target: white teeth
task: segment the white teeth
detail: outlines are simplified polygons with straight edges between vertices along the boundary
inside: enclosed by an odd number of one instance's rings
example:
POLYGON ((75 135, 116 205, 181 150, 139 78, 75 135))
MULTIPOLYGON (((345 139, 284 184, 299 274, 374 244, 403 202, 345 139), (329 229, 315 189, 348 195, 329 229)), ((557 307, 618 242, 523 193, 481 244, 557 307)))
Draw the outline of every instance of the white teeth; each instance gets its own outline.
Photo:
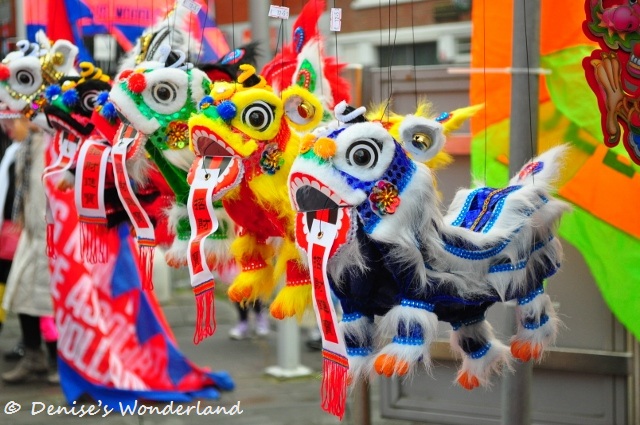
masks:
POLYGON ((314 180, 315 181, 311 182, 311 186, 316 189, 318 190, 322 190, 319 183, 318 182, 314 180))
POLYGON ((306 185, 310 186, 311 184, 310 180, 308 178, 304 177, 302 179, 303 184, 306 185))

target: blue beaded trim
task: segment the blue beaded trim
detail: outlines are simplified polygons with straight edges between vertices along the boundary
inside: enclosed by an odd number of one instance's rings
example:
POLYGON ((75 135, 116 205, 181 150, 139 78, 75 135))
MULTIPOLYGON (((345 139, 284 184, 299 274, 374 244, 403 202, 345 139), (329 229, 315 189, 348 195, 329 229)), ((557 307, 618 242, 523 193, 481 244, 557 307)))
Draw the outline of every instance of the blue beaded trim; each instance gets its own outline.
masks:
POLYGON ((477 359, 481 358, 486 355, 489 350, 491 347, 491 343, 486 343, 483 347, 476 351, 469 354, 469 356, 473 359, 477 359))
POLYGON ((366 356, 370 355, 373 351, 372 347, 354 347, 356 348, 347 347, 346 350, 348 356, 366 356))
POLYGON ((361 313, 357 312, 349 314, 343 314, 342 319, 341 321, 346 323, 347 322, 352 322, 357 320, 363 317, 363 316, 361 313))
POLYGON ((482 233, 488 233, 488 232, 493 226, 497 220, 499 218, 507 198, 505 197, 501 199, 500 199, 497 204, 491 218, 487 223, 484 228, 483 227, 482 233))
MULTIPOLYGON (((519 270, 524 269, 528 263, 528 259, 519 261, 515 264, 509 263, 499 264, 491 266, 490 267, 488 272, 491 273, 505 272, 519 270)), ((529 254, 532 255, 536 251, 546 246, 546 242, 540 241, 535 244, 529 254)), ((549 243, 555 237, 551 236, 549 239, 549 243)))
POLYGON ((422 338, 406 337, 395 336, 392 341, 399 344, 406 345, 412 345, 416 346, 425 344, 424 343, 424 339, 422 338))
POLYGON ((474 190, 467 196, 467 197, 463 206, 458 216, 454 222, 451 224, 454 226, 458 226, 462 223, 466 216, 470 207, 470 205, 473 200, 478 192, 484 188, 478 188, 474 190))
POLYGON ((484 315, 468 319, 463 321, 453 322, 451 322, 451 327, 452 325, 453 330, 458 330, 463 326, 467 326, 479 323, 485 320, 485 319, 484 315))
POLYGON ((489 258, 496 255, 500 252, 509 244, 510 240, 508 239, 502 243, 492 248, 485 250, 478 251, 474 251, 462 248, 448 244, 448 243, 444 245, 445 250, 458 257, 471 260, 480 260, 489 258))
POLYGON ((401 306, 408 307, 417 308, 425 310, 431 312, 433 312, 435 308, 434 304, 418 300, 402 299, 400 303, 401 306))
POLYGON ((524 305, 530 302, 539 295, 543 294, 545 289, 541 286, 532 291, 525 296, 521 298, 518 298, 517 303, 519 305, 524 305))
POLYGON ((549 320, 549 316, 545 314, 541 315, 539 323, 534 322, 528 323, 530 322, 523 323, 523 327, 526 329, 530 330, 534 330, 539 328, 545 325, 549 320))

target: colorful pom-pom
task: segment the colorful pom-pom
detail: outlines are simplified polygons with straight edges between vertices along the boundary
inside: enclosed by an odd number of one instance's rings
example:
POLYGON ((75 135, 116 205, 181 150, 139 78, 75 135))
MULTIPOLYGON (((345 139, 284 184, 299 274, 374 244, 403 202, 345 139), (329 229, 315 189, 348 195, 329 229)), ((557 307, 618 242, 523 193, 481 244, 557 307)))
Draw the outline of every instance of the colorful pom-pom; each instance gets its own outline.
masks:
POLYGON ((140 73, 135 73, 128 78, 128 84, 129 90, 136 94, 140 94, 145 90, 146 86, 146 80, 144 75, 140 73))
POLYGON ((230 101, 222 101, 217 107, 218 113, 223 120, 228 121, 234 118, 237 113, 237 109, 235 105, 230 101))
POLYGON ((45 93, 45 98, 46 98, 48 102, 52 102, 54 98, 61 94, 62 92, 61 87, 58 85, 54 84, 46 88, 45 93))
POLYGON ((9 79, 11 74, 10 70, 7 66, 3 65, 0 65, 0 80, 4 81, 9 79))
POLYGON ((117 116, 117 112, 114 106, 111 102, 108 102, 103 105, 101 111, 100 109, 100 114, 105 118, 110 121, 116 120, 117 116))
POLYGON ((126 80, 133 72, 134 71, 130 69, 126 69, 122 71, 117 77, 118 80, 126 80))
POLYGON ((206 95, 199 103, 199 109, 202 110, 206 109, 212 105, 214 101, 214 99, 210 96, 206 95))
POLYGON ((109 98, 109 92, 107 91, 101 91, 97 96, 95 100, 95 104, 98 105, 104 105, 108 102, 109 98))
POLYGON ((74 89, 73 89, 65 91, 62 95, 62 101, 64 105, 68 107, 72 107, 77 104, 79 100, 79 96, 76 90, 74 89))

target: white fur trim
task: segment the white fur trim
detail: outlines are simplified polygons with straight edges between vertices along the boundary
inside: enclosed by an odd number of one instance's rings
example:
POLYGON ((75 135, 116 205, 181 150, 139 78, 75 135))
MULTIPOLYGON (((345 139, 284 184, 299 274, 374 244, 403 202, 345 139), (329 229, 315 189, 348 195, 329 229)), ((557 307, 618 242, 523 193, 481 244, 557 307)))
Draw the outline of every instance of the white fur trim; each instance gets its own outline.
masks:
POLYGON ((395 357, 396 363, 395 374, 399 374, 398 367, 401 362, 405 362, 410 366, 406 376, 409 377, 415 373, 417 364, 422 363, 426 370, 429 371, 431 367, 431 360, 430 353, 428 349, 428 345, 413 345, 394 343, 393 342, 383 347, 379 352, 376 357, 377 358, 384 355, 395 357))
POLYGON ((166 251, 165 256, 166 262, 175 267, 186 266, 187 264, 188 240, 181 240, 176 237, 173 242, 169 249, 166 251))
POLYGON ((189 218, 187 208, 185 205, 180 205, 173 203, 169 208, 164 211, 168 219, 168 223, 170 230, 171 228, 174 234, 176 229, 180 220, 188 220, 189 218))
POLYGON ((136 129, 140 131, 146 135, 150 135, 160 127, 160 123, 154 118, 148 119, 141 113, 137 105, 125 90, 120 87, 120 82, 116 82, 110 92, 109 96, 111 101, 114 105, 136 129))
POLYGON ((497 339, 491 340, 491 347, 483 357, 476 359, 464 355, 462 364, 458 372, 458 377, 465 372, 477 378, 481 386, 488 387, 491 385, 491 377, 495 375, 502 375, 505 367, 512 369, 511 363, 512 359, 509 348, 497 339))
POLYGON ((553 306, 550 298, 548 294, 543 293, 534 298, 533 300, 523 305, 517 305, 516 310, 516 315, 518 327, 518 331, 512 339, 512 343, 516 341, 525 341, 542 346, 543 350, 555 343, 558 329, 561 323, 553 306), (548 321, 543 325, 536 329, 528 329, 523 326, 523 322, 528 318, 538 323, 543 312, 548 316, 548 321))
POLYGON ((348 356, 349 370, 349 374, 352 379, 352 382, 355 382, 360 379, 364 379, 368 380, 372 376, 373 372, 374 365, 375 355, 371 354, 366 356, 348 356))
POLYGON ((344 335, 354 339, 357 344, 363 346, 369 341, 372 345, 375 337, 374 332, 374 327, 373 323, 368 317, 363 316, 355 320, 347 322, 341 321, 339 323, 339 327, 344 335))
POLYGON ((195 160, 195 155, 188 147, 183 149, 166 149, 161 152, 169 162, 181 170, 188 171, 195 160))

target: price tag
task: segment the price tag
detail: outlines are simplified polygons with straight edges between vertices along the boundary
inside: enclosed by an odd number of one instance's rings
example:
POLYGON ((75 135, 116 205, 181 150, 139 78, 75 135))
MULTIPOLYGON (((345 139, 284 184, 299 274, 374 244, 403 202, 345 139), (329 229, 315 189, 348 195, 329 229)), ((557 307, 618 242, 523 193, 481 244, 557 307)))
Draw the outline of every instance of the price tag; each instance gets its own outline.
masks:
POLYGON ((333 31, 340 31, 341 29, 341 24, 342 12, 341 8, 331 8, 330 15, 330 30, 333 31))
POLYGON ((270 5, 269 13, 268 16, 270 17, 282 19, 288 19, 289 17, 289 8, 287 7, 282 6, 270 5))
POLYGON ((200 12, 201 6, 200 4, 193 0, 182 0, 182 5, 189 10, 190 10, 191 13, 196 14, 200 12))

